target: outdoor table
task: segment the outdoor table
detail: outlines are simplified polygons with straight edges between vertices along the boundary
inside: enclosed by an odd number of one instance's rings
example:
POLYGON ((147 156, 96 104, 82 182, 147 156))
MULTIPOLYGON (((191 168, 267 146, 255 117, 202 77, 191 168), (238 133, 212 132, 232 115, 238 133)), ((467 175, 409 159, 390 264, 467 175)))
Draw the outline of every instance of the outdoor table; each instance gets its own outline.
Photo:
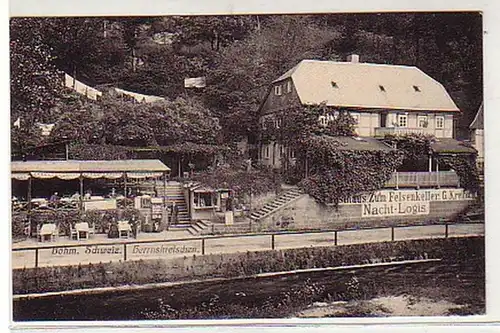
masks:
POLYGON ((75 228, 77 236, 77 240, 79 240, 82 233, 84 234, 86 239, 88 239, 90 231, 90 229, 88 223, 84 222, 80 222, 82 223, 77 223, 75 224, 75 228))
POLYGON ((36 206, 47 206, 48 204, 48 203, 47 199, 43 198, 33 198, 30 202, 36 206))
POLYGON ((124 220, 122 220, 117 222, 118 227, 119 237, 120 238, 122 237, 122 233, 125 232, 126 234, 126 236, 128 239, 131 231, 131 227, 128 221, 124 220))
POLYGON ((43 224, 39 232, 40 238, 41 238, 41 242, 43 242, 46 236, 50 236, 50 239, 53 241, 56 235, 56 231, 57 229, 56 224, 52 223, 46 223, 48 224, 43 224))

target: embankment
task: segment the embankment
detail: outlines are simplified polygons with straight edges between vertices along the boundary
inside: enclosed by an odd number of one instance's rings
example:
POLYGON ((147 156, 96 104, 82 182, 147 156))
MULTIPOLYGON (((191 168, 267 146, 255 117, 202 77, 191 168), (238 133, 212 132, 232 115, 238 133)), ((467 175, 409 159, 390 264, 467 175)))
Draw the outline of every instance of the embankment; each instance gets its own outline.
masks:
POLYGON ((442 259, 460 261, 466 258, 484 258, 484 237, 475 237, 461 238, 435 239, 359 244, 333 247, 318 247, 239 253, 198 256, 192 256, 167 260, 144 260, 127 262, 90 264, 86 265, 24 269, 13 270, 13 291, 14 295, 80 289, 169 282, 250 276, 262 273, 288 271, 300 269, 343 266, 418 259, 442 259))

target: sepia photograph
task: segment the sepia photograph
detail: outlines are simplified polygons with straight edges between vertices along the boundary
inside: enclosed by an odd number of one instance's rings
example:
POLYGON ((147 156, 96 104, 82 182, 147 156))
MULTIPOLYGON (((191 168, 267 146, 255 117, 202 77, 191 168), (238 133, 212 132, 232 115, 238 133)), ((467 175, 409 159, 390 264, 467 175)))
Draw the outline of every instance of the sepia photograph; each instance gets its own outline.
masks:
POLYGON ((381 12, 357 13, 131 16, 16 16, 9 19, 10 81, 10 243, 12 314, 14 323, 45 322, 265 319, 281 318, 466 317, 486 314, 484 151, 483 16, 479 11, 422 12, 381 12))

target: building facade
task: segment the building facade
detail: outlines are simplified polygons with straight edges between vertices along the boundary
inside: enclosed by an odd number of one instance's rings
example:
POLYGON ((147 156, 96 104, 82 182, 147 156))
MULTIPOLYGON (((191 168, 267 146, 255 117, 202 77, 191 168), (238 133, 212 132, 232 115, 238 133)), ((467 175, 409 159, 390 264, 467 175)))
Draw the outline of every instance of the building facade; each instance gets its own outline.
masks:
MULTIPOLYGON (((453 139, 454 116, 460 111, 442 85, 416 67, 408 66, 363 63, 359 62, 359 56, 353 55, 348 62, 340 62, 309 60, 304 60, 273 82, 264 101, 260 107, 260 125, 271 124, 279 128, 280 120, 276 118, 277 113, 286 117, 286 110, 297 106, 326 105, 332 111, 319 117, 318 121, 325 126, 336 117, 339 111, 347 111, 356 121, 355 130, 360 137, 382 138, 389 133, 399 135, 413 133, 431 135, 438 139, 453 139)), ((259 158, 262 164, 278 168, 282 166, 282 159, 294 157, 293 149, 277 142, 270 142, 260 145, 259 158)))
POLYGON ((470 126, 471 134, 471 142, 473 146, 478 152, 477 157, 477 163, 479 168, 482 169, 484 168, 484 107, 482 103, 473 121, 470 126))

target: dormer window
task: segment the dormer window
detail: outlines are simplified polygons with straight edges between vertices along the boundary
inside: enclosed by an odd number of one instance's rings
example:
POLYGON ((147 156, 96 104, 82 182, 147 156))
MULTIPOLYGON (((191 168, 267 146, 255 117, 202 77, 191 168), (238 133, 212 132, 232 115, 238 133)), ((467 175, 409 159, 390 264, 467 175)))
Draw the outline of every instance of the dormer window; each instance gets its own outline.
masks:
POLYGON ((275 95, 280 96, 278 95, 282 95, 282 86, 280 85, 278 85, 274 87, 274 89, 275 95))
POLYGON ((286 85, 286 89, 287 93, 291 93, 292 91, 292 83, 291 81, 287 81, 286 85))
POLYGON ((386 91, 384 86, 383 85, 379 85, 379 87, 380 91, 385 92, 386 91))
POLYGON ((331 81, 331 84, 332 88, 338 88, 337 82, 333 81, 331 81))
POLYGON ((415 92, 420 92, 421 91, 419 87, 420 86, 413 85, 413 88, 415 92))

